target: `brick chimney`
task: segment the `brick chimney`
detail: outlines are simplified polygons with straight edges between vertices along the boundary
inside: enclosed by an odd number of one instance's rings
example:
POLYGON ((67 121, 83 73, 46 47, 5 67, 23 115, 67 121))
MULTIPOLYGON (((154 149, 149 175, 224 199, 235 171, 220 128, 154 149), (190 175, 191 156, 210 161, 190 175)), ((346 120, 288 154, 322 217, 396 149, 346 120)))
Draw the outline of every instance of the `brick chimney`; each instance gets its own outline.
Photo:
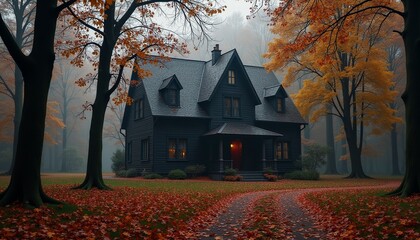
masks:
POLYGON ((221 50, 219 50, 219 44, 216 44, 213 50, 212 51, 212 65, 215 65, 220 57, 221 55, 221 50))

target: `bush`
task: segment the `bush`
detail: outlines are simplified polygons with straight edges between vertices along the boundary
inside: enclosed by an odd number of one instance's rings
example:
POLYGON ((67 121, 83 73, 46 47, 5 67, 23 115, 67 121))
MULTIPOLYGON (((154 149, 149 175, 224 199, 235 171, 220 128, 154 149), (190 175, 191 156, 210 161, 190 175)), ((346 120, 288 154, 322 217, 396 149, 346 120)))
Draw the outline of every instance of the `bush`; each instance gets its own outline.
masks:
POLYGON ((127 170, 122 169, 124 170, 120 170, 116 172, 115 173, 115 174, 117 177, 128 178, 136 177, 137 176, 137 172, 136 169, 132 168, 131 168, 127 170))
POLYGON ((269 181, 274 182, 278 180, 278 176, 273 174, 266 173, 265 175, 264 173, 264 177, 269 181))
POLYGON ((168 178, 171 179, 186 179, 187 177, 187 175, 183 170, 179 169, 174 169, 176 170, 171 170, 168 175, 168 178))
POLYGON ((187 173, 188 177, 193 178, 198 176, 204 173, 206 169, 207 168, 203 165, 190 165, 185 168, 185 172, 187 173))
POLYGON ((319 180, 320 176, 318 172, 314 171, 293 171, 295 172, 287 173, 283 176, 288 179, 301 180, 319 180))
POLYGON ((162 179, 163 177, 162 175, 155 173, 147 173, 149 174, 145 174, 144 177, 146 179, 162 179))
POLYGON ((224 176, 223 180, 226 181, 240 181, 242 180, 242 176, 238 175, 228 175, 224 176))
POLYGON ((127 170, 126 173, 126 177, 129 178, 135 177, 137 176, 137 172, 136 169, 132 168, 131 168, 127 170))
POLYGON ((329 151, 329 147, 320 145, 318 144, 311 144, 306 147, 305 153, 302 157, 302 166, 303 170, 314 171, 319 167, 320 167, 326 163, 326 162, 325 158, 329 151))
POLYGON ((125 169, 125 163, 124 161, 125 155, 123 150, 117 149, 113 154, 113 155, 111 158, 112 162, 112 166, 111 167, 113 172, 118 176, 117 172, 118 172, 125 169))
POLYGON ((225 168, 224 175, 227 176, 236 176, 237 174, 237 170, 232 168, 227 168, 226 170, 225 168))
POLYGON ((263 169, 263 173, 266 174, 273 174, 274 172, 274 171, 271 167, 267 167, 263 169))

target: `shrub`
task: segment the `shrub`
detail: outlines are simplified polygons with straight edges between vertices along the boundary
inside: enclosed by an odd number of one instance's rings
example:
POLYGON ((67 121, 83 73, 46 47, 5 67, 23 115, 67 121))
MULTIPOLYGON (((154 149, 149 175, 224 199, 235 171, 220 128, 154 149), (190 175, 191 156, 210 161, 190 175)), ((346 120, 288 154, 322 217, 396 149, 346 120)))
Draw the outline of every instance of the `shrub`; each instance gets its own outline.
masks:
POLYGON ((122 169, 124 170, 120 170, 116 172, 115 173, 115 174, 117 177, 128 178, 136 177, 137 176, 137 172, 136 169, 132 168, 131 168, 127 170, 122 169))
POLYGON ((223 180, 226 181, 240 181, 242 180, 242 176, 238 175, 228 175, 224 176, 223 180))
POLYGON ((278 176, 273 174, 266 173, 265 175, 264 173, 264 177, 269 181, 274 182, 278 180, 278 176))
POLYGON ((325 158, 329 151, 329 147, 320 145, 318 144, 311 144, 306 147, 305 153, 302 157, 302 166, 303 170, 314 171, 319 167, 320 167, 326 163, 326 162, 325 158))
POLYGON ((225 168, 224 175, 227 176, 236 176, 237 174, 237 170, 232 168, 227 168, 226 170, 225 168))
POLYGON ((168 178, 171 179, 186 179, 187 177, 187 175, 183 170, 179 169, 174 169, 176 170, 171 170, 168 175, 168 178))
POLYGON ((287 173, 283 176, 288 179, 301 180, 319 180, 320 176, 318 172, 314 171, 293 171, 295 172, 287 173))
POLYGON ((132 168, 131 168, 127 170, 126 173, 126 177, 129 178, 135 177, 137 176, 137 172, 136 169, 132 168))
POLYGON ((198 165, 199 164, 195 165, 190 165, 185 168, 185 171, 190 178, 193 178, 198 176, 204 173, 206 169, 207 168, 203 165, 198 165))
POLYGON ((125 166, 124 159, 125 155, 123 150, 117 149, 113 154, 113 155, 111 158, 112 162, 112 166, 111 167, 113 172, 118 176, 117 172, 123 170, 124 170, 125 166))
POLYGON ((271 167, 267 167, 263 169, 263 173, 266 174, 273 174, 274 172, 274 171, 271 167))
POLYGON ((163 177, 162 175, 155 173, 147 173, 149 174, 145 174, 144 177, 146 179, 162 179, 163 177))

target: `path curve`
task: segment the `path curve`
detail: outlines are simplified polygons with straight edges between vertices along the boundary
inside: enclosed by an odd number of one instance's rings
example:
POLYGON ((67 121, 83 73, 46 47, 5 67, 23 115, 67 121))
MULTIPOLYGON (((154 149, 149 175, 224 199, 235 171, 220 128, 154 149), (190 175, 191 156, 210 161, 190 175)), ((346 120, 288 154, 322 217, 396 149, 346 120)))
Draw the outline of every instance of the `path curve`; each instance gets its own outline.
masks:
POLYGON ((246 219, 247 211, 253 202, 269 194, 275 193, 279 195, 279 203, 282 211, 278 213, 282 222, 286 222, 292 233, 291 239, 301 240, 302 239, 325 239, 327 234, 318 228, 311 216, 305 211, 299 203, 298 198, 308 193, 324 191, 331 191, 351 189, 371 189, 395 187, 398 186, 392 182, 387 184, 381 185, 353 187, 329 188, 302 189, 290 190, 281 190, 254 192, 244 194, 238 198, 228 206, 227 205, 226 211, 219 215, 213 224, 202 233, 200 239, 221 239, 225 240, 230 239, 243 239, 243 234, 244 230, 241 227, 246 219))

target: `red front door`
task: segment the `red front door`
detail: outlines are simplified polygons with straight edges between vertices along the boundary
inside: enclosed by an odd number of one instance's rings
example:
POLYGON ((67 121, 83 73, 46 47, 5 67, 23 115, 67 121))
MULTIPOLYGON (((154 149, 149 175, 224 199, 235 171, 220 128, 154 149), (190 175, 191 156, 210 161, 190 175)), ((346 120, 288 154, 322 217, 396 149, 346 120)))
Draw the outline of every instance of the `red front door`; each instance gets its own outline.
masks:
POLYGON ((233 161, 233 168, 236 169, 240 169, 241 162, 242 156, 242 142, 238 140, 233 140, 230 145, 231 157, 233 161))

